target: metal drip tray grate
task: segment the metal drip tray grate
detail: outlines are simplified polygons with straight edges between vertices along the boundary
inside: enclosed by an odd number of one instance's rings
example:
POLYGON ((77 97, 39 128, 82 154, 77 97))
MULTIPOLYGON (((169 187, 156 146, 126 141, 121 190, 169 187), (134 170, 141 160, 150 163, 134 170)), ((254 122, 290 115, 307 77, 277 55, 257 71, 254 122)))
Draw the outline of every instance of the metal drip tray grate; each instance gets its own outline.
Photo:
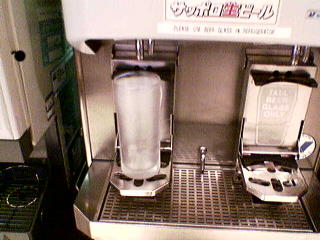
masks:
POLYGON ((5 190, 0 193, 0 231, 21 232, 25 232, 29 231, 32 223, 37 211, 38 205, 39 190, 34 187, 29 186, 24 186, 20 184, 10 184, 5 190))
POLYGON ((47 175, 45 168, 32 167, 25 165, 16 165, 10 164, 9 167, 6 163, 0 166, 0 232, 8 232, 23 233, 30 232, 34 222, 38 214, 39 209, 45 184, 45 178, 47 175))
POLYGON ((110 186, 101 214, 100 221, 113 222, 128 222, 181 225, 191 226, 190 225, 210 227, 241 228, 279 230, 304 231, 312 231, 302 207, 300 203, 280 204, 276 204, 254 203, 250 194, 248 194, 241 184, 233 184, 233 177, 234 171, 228 170, 207 170, 202 178, 198 169, 184 169, 174 168, 173 173, 171 187, 167 189, 155 198, 137 198, 121 197, 118 192, 114 187, 110 186))

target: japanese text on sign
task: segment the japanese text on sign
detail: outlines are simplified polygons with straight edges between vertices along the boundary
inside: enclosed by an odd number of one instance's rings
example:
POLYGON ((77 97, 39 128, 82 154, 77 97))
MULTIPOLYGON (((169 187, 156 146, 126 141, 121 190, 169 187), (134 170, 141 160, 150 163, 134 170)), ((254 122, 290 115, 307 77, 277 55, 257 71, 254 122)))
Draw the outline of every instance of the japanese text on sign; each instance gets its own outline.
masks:
POLYGON ((235 22, 271 24, 275 24, 277 19, 279 0, 250 1, 246 0, 225 1, 213 0, 186 0, 182 1, 176 0, 166 0, 166 20, 195 21, 218 22, 235 22))

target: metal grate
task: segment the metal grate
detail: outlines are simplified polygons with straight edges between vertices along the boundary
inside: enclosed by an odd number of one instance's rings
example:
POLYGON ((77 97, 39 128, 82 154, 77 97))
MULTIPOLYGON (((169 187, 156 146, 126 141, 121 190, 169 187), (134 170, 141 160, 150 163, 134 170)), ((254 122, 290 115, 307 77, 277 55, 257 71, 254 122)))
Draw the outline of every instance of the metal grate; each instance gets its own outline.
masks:
POLYGON ((37 195, 38 191, 33 188, 24 186, 20 184, 10 184, 10 186, 7 186, 6 189, 0 192, 0 231, 21 232, 28 232, 30 229, 38 207, 38 202, 37 195), (18 207, 13 207, 8 204, 8 195, 11 194, 9 198, 9 202, 14 206, 20 206, 18 207), (33 204, 27 205, 30 201, 33 204), (25 207, 19 207, 23 205, 26 205, 25 207), (32 200, 37 199, 34 201, 32 200))
POLYGON ((304 212, 300 203, 286 204, 276 204, 254 203, 250 194, 248 194, 241 184, 233 184, 233 179, 234 171, 228 170, 207 170, 202 178, 198 169, 184 169, 174 168, 171 187, 167 189, 155 198, 135 198, 121 197, 116 189, 111 186, 107 194, 105 204, 102 211, 100 221, 115 222, 120 221, 162 224, 184 225, 188 226, 195 225, 209 227, 243 228, 258 229, 281 230, 308 231, 312 231, 304 212))
POLYGON ((44 190, 44 179, 47 175, 45 168, 35 168, 24 165, 18 165, 10 164, 12 165, 2 164, 0 172, 0 232, 22 232, 20 233, 30 232, 34 221, 37 216, 39 210, 41 197, 44 190))

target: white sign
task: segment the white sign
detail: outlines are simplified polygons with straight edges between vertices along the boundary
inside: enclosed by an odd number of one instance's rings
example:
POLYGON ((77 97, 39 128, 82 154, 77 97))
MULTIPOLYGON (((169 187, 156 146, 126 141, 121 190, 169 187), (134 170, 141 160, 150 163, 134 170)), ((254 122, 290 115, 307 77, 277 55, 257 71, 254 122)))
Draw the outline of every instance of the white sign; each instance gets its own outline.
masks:
POLYGON ((276 24, 277 20, 279 5, 280 0, 231 0, 233 1, 227 0, 165 0, 165 19, 171 21, 181 21, 204 22, 213 22, 236 23, 247 23, 270 24, 276 24))
POLYGON ((212 24, 198 23, 200 24, 192 23, 171 23, 168 22, 164 23, 159 23, 157 29, 159 33, 168 34, 191 35, 208 36, 219 36, 224 37, 228 36, 235 37, 246 37, 253 38, 251 37, 260 38, 270 37, 273 38, 290 38, 291 34, 291 28, 287 28, 267 27, 263 26, 261 27, 257 26, 237 25, 216 24, 212 24))

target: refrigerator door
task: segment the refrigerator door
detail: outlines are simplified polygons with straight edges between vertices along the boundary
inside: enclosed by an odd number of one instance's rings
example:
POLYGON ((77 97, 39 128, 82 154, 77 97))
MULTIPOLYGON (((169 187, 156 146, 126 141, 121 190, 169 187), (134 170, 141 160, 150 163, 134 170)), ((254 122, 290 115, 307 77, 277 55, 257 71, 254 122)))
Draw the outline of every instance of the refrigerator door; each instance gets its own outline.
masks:
POLYGON ((20 138, 26 130, 30 127, 30 123, 27 111, 27 102, 19 66, 12 54, 14 42, 12 36, 8 30, 8 20, 3 13, 5 12, 1 2, 0 9, 0 140, 15 140, 20 138))
POLYGON ((3 64, 3 75, 0 67, 0 90, 2 93, 2 112, 7 112, 6 120, 0 123, 1 129, 5 127, 6 131, 1 131, 0 135, 0 139, 19 139, 26 129, 30 128, 32 144, 36 145, 48 128, 55 116, 54 109, 54 98, 52 90, 53 73, 68 51, 72 49, 66 44, 63 27, 63 22, 61 14, 61 5, 59 0, 46 1, 44 0, 28 0, 20 1, 10 0, 0 1, 1 43, 1 50, 0 57, 3 64), (15 51, 24 51, 25 57, 22 61, 17 61, 11 53, 15 51))

